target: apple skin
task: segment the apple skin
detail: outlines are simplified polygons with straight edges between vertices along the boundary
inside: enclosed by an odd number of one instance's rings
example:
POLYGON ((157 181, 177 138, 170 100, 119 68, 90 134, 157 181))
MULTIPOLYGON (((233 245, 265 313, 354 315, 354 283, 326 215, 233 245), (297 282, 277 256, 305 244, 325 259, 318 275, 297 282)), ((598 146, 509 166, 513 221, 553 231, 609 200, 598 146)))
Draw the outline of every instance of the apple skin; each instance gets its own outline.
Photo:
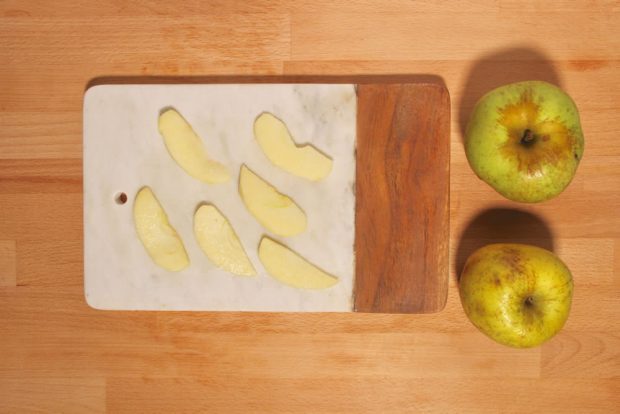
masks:
POLYGON ((506 85, 488 92, 476 104, 465 132, 465 148, 468 161, 477 176, 507 198, 514 201, 532 203, 548 200, 558 195, 568 186, 575 174, 584 150, 584 139, 577 107, 571 98, 557 86, 541 81, 526 81, 506 85))
POLYGON ((573 289, 572 275, 566 265, 552 252, 538 247, 520 244, 491 244, 478 249, 468 258, 459 281, 459 289, 461 301, 466 314, 470 320, 480 331, 501 344, 519 348, 536 347, 554 336, 564 326, 570 311, 573 289))

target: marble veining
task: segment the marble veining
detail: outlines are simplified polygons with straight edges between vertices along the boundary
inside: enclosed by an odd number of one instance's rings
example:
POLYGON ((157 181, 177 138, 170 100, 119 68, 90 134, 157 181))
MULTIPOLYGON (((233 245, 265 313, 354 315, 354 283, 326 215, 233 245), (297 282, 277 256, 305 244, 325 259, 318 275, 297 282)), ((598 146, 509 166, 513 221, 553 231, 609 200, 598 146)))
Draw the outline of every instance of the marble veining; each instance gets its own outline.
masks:
POLYGON ((340 311, 350 311, 354 273, 354 197, 356 122, 356 97, 353 85, 281 84, 224 85, 107 85, 93 87, 87 91, 84 104, 84 227, 85 295, 89 304, 98 309, 143 310, 340 311), (262 111, 268 111, 284 120, 298 143, 309 142, 334 159, 333 170, 327 178, 315 183, 294 176, 272 165, 255 141, 252 130, 255 117, 262 111), (181 272, 171 273, 155 266, 136 236, 131 209, 136 192, 145 184, 152 188, 183 240, 191 262, 189 267, 181 272), (298 236, 282 238, 269 234, 245 208, 237 190, 239 167, 245 162, 250 168, 295 200, 307 214, 308 230, 298 236), (176 108, 190 123, 203 140, 210 155, 230 168, 233 179, 226 184, 208 185, 188 176, 171 158, 157 129, 157 118, 161 109, 169 106, 176 108), (230 220, 258 273, 254 278, 235 276, 215 267, 200 249, 192 231, 193 212, 202 201, 215 204, 230 220), (318 291, 299 290, 283 285, 269 276, 258 259, 257 248, 260 239, 265 233, 279 240, 325 270, 339 277, 340 282, 330 289, 318 291), (121 191, 129 196, 126 204, 116 204, 115 197, 121 191))

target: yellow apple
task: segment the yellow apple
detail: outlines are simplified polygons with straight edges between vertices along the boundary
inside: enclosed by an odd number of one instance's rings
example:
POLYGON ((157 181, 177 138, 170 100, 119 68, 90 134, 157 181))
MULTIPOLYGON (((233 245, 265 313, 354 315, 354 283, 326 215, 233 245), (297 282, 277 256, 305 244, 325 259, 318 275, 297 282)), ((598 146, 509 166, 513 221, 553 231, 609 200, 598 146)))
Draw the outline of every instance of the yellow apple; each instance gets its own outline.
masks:
POLYGON ((254 123, 254 134, 257 141, 268 159, 275 165, 290 173, 309 180, 316 181, 323 179, 329 174, 332 168, 333 161, 328 157, 310 144, 300 145, 296 144, 284 122, 272 114, 267 112, 263 112, 256 119, 254 123))
POLYGON ((571 305, 573 288, 572 276, 566 265, 552 252, 538 247, 520 244, 490 244, 475 251, 467 260, 459 281, 459 289, 462 304, 466 314, 473 324, 482 332, 499 343, 520 348, 537 346, 554 336, 564 325, 568 317, 571 305))
POLYGON ((262 179, 243 164, 240 170, 239 185, 239 193, 245 205, 252 215, 268 230, 280 236, 292 236, 301 233, 306 229, 307 223, 306 215, 296 203, 289 197, 277 191, 273 186, 262 179))
POLYGON ((210 184, 223 183, 229 181, 231 177, 227 168, 222 164, 210 158, 200 138, 195 132, 187 121, 175 110, 170 108, 162 112, 159 117, 158 127, 169 153, 179 166, 191 176, 206 183, 210 184))
POLYGON ((149 255, 156 264, 165 269, 171 271, 179 271, 185 268, 189 265, 189 259, 182 241, 175 229, 170 224, 167 215, 152 191, 149 187, 143 187, 137 194, 134 202, 133 211, 134 221, 138 236, 149 255))
POLYGON ((214 206, 210 204, 200 205, 194 216, 194 233, 199 245, 208 258, 217 266, 222 269, 237 275, 246 276, 254 276, 256 272, 245 251, 238 237, 230 223, 222 213, 214 206))
POLYGON ((263 237, 260 242, 258 251, 260 260, 268 273, 280 282, 296 288, 307 289, 326 289, 338 283, 338 278, 323 271, 312 264, 295 252, 275 241, 267 237, 263 237))

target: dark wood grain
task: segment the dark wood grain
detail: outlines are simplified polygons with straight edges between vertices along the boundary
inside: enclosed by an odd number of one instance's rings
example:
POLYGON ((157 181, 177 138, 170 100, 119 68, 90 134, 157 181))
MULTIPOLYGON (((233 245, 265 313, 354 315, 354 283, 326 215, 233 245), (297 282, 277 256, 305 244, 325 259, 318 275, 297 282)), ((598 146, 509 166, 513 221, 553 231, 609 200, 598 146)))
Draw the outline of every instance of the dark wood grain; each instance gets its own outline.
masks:
POLYGON ((447 88, 436 84, 363 84, 358 86, 358 119, 356 193, 356 276, 354 296, 354 309, 358 312, 403 313, 428 313, 440 311, 445 305, 448 287, 449 203, 450 104, 447 88))

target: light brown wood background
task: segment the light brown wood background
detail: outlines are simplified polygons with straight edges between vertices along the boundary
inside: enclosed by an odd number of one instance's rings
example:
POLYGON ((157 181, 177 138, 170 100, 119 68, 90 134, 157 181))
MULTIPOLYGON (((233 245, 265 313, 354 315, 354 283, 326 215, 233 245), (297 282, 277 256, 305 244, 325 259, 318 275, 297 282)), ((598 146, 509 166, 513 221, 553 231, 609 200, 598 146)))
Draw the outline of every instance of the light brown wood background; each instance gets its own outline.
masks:
POLYGON ((620 37, 620 4, 616 1, 323 1, 186 1, 47 1, 1 0, 0 5, 0 407, 2 413, 39 412, 169 412, 307 412, 612 413, 620 407, 620 37), (451 157, 451 270, 448 303, 444 311, 430 315, 181 313, 96 312, 87 307, 83 298, 82 252, 81 115, 83 90, 92 78, 104 76, 272 74, 413 74, 440 75, 452 94, 451 157), (461 142, 461 127, 477 97, 493 86, 530 77, 558 82, 578 103, 586 137, 586 152, 574 182, 560 197, 541 205, 529 206, 507 202, 475 177, 467 165, 461 142), (496 239, 531 242, 553 248, 573 270, 575 283, 574 307, 564 331, 544 346, 527 351, 498 346, 476 331, 463 314, 457 293, 456 272, 472 247, 496 239))

